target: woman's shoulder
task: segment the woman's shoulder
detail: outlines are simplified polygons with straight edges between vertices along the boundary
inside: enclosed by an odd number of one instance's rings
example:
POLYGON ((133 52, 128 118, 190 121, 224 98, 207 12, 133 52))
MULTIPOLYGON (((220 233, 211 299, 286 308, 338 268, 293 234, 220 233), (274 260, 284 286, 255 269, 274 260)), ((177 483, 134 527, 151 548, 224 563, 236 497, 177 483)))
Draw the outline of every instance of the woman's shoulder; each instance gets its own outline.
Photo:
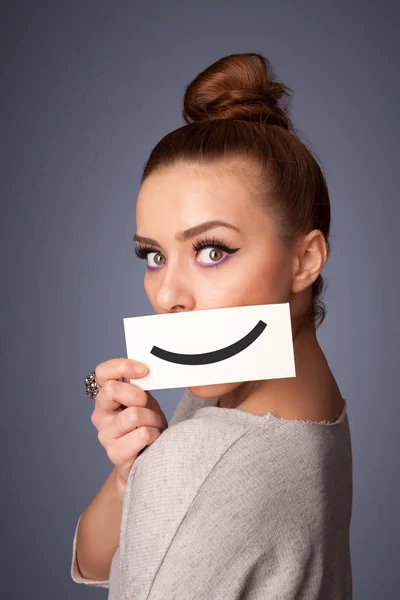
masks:
POLYGON ((174 422, 170 419, 169 426, 152 444, 146 447, 133 466, 133 471, 144 477, 150 472, 153 479, 166 474, 177 478, 176 485, 183 474, 189 478, 194 474, 200 477, 206 477, 218 463, 221 476, 232 477, 233 473, 242 470, 255 473, 262 479, 287 476, 293 482, 300 474, 299 487, 302 483, 301 478, 307 473, 308 480, 321 480, 331 468, 332 472, 338 463, 344 471, 351 458, 350 433, 347 420, 345 399, 341 413, 334 423, 315 422, 311 420, 283 419, 269 412, 263 416, 236 408, 231 410, 215 406, 216 400, 205 406, 191 403, 189 398, 189 406, 184 406, 174 422))

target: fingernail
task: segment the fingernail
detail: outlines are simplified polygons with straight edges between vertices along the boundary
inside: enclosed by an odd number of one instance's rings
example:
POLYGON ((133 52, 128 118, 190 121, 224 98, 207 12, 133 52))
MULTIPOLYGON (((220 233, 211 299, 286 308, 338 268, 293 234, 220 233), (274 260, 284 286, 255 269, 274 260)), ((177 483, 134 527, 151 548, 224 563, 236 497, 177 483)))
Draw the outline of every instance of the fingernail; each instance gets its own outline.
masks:
POLYGON ((135 366, 135 370, 138 375, 145 375, 147 372, 147 366, 143 364, 140 364, 135 366))

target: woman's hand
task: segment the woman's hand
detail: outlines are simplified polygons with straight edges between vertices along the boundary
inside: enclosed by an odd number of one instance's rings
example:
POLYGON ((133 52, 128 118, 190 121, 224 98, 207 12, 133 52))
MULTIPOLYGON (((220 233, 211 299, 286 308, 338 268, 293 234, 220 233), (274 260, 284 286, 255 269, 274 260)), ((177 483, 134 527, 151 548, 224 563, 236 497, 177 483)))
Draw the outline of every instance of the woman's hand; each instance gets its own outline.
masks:
POLYGON ((98 364, 95 370, 96 378, 101 387, 96 397, 94 410, 90 419, 98 432, 98 440, 105 449, 109 458, 114 465, 118 482, 124 489, 131 469, 139 453, 144 447, 153 443, 168 426, 167 420, 157 401, 150 393, 133 384, 128 380, 144 376, 147 372, 142 373, 138 372, 138 367, 144 364, 131 359, 121 358, 115 358, 98 364))

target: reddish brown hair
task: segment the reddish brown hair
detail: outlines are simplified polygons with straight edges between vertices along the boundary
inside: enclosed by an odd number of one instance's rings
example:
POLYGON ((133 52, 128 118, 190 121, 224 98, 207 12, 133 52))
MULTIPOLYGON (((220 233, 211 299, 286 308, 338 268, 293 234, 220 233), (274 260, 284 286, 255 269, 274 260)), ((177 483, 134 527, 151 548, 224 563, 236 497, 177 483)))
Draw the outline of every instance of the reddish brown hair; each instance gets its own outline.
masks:
MULTIPOLYGON (((207 164, 231 162, 243 165, 251 174, 253 184, 262 201, 274 217, 282 239, 290 243, 298 236, 318 228, 323 233, 329 256, 330 202, 326 181, 317 161, 293 128, 288 112, 288 103, 292 90, 283 84, 274 80, 270 63, 263 55, 255 53, 229 55, 212 64, 197 76, 186 88, 183 106, 183 119, 187 124, 164 136, 150 154, 143 171, 141 183, 152 173, 181 161, 207 164)), ((308 316, 319 326, 325 318, 326 312, 325 306, 320 297, 326 286, 320 274, 312 286, 312 304, 308 316)))

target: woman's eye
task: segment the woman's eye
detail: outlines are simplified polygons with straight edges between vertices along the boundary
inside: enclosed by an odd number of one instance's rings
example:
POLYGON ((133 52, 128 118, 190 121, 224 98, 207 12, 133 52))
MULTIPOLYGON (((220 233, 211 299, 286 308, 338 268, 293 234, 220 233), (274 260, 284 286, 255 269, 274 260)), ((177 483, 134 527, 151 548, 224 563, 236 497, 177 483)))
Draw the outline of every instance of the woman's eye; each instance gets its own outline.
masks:
POLYGON ((198 256, 203 255, 204 262, 206 264, 214 264, 218 262, 223 258, 224 252, 224 251, 216 247, 210 247, 210 246, 204 248, 198 252, 198 256))
POLYGON ((146 258, 147 258, 147 262, 149 266, 158 266, 164 263, 161 260, 166 258, 159 252, 148 252, 146 258), (154 258, 154 265, 152 264, 150 264, 150 257, 154 258))

